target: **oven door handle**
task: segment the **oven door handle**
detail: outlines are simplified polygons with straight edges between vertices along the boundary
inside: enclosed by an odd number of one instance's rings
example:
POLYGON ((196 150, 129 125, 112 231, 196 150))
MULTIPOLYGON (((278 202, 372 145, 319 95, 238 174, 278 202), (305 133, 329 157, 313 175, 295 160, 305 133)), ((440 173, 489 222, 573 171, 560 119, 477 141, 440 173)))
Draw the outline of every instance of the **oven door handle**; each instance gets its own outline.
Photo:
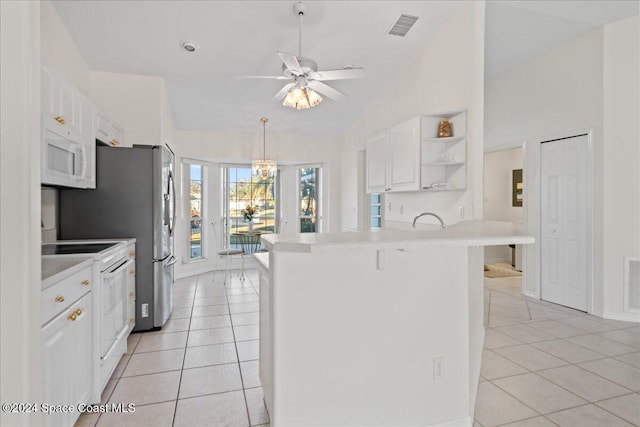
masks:
POLYGON ((130 266, 134 261, 133 259, 129 259, 129 260, 121 264, 115 269, 109 272, 104 274, 103 277, 104 279, 108 279, 119 274, 122 271, 130 266))

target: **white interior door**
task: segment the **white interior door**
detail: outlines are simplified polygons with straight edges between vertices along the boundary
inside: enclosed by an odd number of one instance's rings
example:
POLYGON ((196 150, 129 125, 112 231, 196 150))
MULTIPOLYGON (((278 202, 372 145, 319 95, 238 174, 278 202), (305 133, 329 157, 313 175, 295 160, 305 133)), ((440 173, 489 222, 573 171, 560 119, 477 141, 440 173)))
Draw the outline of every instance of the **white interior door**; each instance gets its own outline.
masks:
POLYGON ((589 274, 590 265, 588 216, 590 211, 588 201, 588 135, 581 135, 542 143, 541 156, 541 299, 583 311, 587 310, 589 274))

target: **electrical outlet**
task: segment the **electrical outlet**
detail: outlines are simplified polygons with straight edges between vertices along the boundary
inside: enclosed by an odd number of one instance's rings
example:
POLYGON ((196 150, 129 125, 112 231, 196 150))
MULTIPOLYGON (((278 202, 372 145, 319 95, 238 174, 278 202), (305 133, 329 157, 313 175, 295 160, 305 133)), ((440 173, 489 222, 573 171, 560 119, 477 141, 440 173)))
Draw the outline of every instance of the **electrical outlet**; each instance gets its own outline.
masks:
POLYGON ((144 317, 149 317, 149 304, 147 303, 141 305, 141 317, 146 318, 144 317))
POLYGON ((458 209, 458 214, 459 218, 464 218, 464 206, 459 206, 458 209))
POLYGON ((443 378, 445 373, 445 366, 444 359, 443 357, 433 358, 433 379, 435 380, 439 380, 443 378))

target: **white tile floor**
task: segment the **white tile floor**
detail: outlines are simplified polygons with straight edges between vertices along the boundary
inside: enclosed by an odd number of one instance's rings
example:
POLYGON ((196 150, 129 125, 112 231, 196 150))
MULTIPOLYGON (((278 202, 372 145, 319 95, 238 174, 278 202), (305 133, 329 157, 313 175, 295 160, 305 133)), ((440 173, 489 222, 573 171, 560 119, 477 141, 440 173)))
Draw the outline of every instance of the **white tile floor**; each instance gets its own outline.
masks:
POLYGON ((575 310, 521 296, 520 276, 500 278, 485 278, 485 322, 486 326, 485 347, 475 414, 475 425, 484 427, 504 425, 511 426, 563 426, 587 427, 640 426, 640 328, 634 323, 605 320, 575 310))
POLYGON ((134 402, 137 408, 133 414, 82 415, 75 426, 144 426, 192 427, 205 426, 268 426, 269 418, 263 403, 262 391, 258 375, 258 300, 258 272, 253 270, 246 273, 246 280, 240 281, 235 273, 225 286, 223 273, 210 273, 176 281, 174 287, 174 311, 162 331, 132 334, 128 341, 128 351, 119 364, 102 397, 103 402, 134 402))
MULTIPOLYGON (((572 426, 587 427, 640 426, 640 328, 637 324, 599 319, 574 310, 524 297, 520 293, 520 277, 485 279, 485 347, 475 415, 475 426, 572 426)), ((174 311, 163 331, 130 335, 129 351, 123 358, 103 394, 103 402, 136 402, 136 411, 132 414, 83 415, 75 426, 214 426, 268 426, 269 420, 263 404, 258 372, 258 288, 257 271, 247 272, 247 280, 240 282, 235 275, 225 287, 222 273, 211 273, 176 281, 174 288, 174 311)))

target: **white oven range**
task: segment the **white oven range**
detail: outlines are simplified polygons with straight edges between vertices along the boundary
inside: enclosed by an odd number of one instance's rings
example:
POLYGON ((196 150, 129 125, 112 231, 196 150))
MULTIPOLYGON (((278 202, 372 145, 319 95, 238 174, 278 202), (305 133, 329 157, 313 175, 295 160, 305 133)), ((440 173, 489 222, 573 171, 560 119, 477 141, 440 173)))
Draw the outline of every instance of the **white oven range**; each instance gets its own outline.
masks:
POLYGON ((42 244, 42 257, 81 257, 85 256, 93 259, 93 281, 96 285, 92 292, 94 338, 92 343, 93 353, 93 371, 92 402, 99 402, 101 394, 119 361, 121 357, 126 351, 127 336, 130 330, 127 308, 128 279, 134 268, 134 261, 129 255, 127 247, 136 239, 99 239, 95 240, 68 240, 57 241, 50 244, 42 244))

